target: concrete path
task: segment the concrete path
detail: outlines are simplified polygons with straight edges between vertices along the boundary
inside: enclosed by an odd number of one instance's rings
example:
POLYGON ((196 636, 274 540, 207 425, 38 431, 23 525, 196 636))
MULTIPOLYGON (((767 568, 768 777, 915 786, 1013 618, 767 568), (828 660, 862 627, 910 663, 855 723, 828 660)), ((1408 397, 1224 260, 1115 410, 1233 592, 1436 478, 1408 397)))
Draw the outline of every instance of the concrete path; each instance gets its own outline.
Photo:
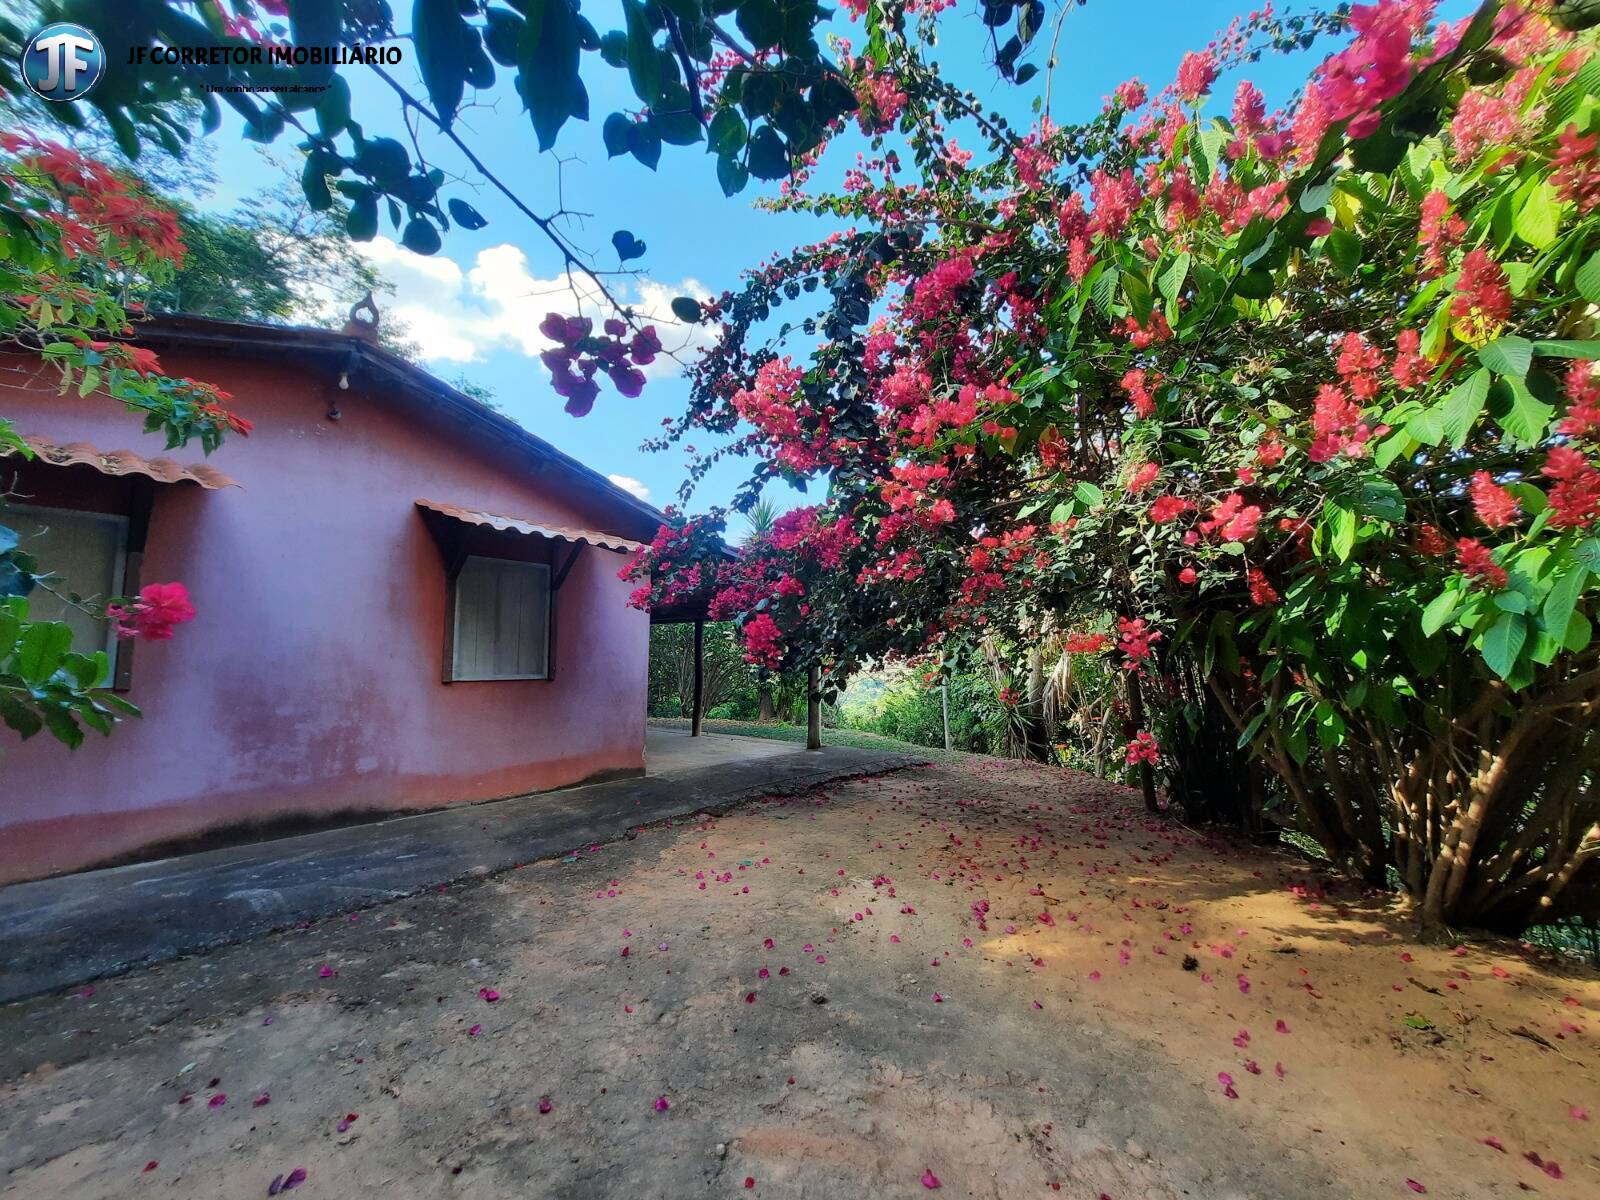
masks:
POLYGON ((692 739, 677 730, 649 729, 646 776, 434 812, 0 888, 0 1002, 8 1002, 258 936, 302 922, 348 912, 417 893, 468 876, 487 874, 624 836, 635 827, 702 811, 720 812, 761 796, 795 794, 834 781, 922 764, 918 757, 841 747, 808 753, 794 743, 715 735, 692 739))

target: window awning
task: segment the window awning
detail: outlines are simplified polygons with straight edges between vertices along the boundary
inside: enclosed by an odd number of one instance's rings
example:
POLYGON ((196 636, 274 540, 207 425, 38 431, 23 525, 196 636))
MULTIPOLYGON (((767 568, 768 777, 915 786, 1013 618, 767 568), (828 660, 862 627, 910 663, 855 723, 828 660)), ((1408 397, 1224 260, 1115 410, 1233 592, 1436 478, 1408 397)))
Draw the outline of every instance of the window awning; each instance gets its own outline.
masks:
MULTIPOLYGON (((205 463, 186 465, 164 458, 147 459, 130 450, 103 451, 86 442, 59 444, 37 435, 21 435, 21 439, 42 461, 59 466, 86 465, 110 476, 141 475, 161 483, 177 483, 192 482, 209 491, 241 486, 234 480, 205 463)), ((21 456, 13 447, 0 445, 0 456, 21 456)))
POLYGON ((641 549, 641 543, 614 534, 579 528, 555 526, 418 498, 415 502, 417 507, 463 523, 497 530, 572 542, 583 542, 617 552, 633 552, 641 549))

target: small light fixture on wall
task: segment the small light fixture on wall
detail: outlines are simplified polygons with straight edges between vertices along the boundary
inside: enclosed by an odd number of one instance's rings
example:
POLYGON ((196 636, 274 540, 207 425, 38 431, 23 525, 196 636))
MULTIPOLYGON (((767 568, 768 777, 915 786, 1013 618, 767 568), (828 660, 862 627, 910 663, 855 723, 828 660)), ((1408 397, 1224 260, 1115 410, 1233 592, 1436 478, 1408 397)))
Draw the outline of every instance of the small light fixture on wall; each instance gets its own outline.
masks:
MULTIPOLYGON (((350 387, 350 377, 359 367, 359 354, 353 349, 347 356, 341 368, 338 378, 338 387, 340 391, 348 391, 350 387)), ((341 419, 342 415, 336 398, 330 403, 326 416, 329 421, 337 421, 341 419)))

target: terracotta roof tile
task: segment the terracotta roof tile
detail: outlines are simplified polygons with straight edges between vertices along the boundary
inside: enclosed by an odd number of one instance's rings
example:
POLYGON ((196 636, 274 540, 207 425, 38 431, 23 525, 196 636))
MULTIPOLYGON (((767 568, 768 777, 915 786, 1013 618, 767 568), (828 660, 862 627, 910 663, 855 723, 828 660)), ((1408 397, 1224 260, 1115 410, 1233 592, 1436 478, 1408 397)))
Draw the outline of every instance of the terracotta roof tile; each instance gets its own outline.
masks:
POLYGON ((415 503, 419 507, 468 524, 492 528, 496 530, 557 539, 573 542, 584 542, 619 552, 633 552, 641 548, 641 543, 614 534, 579 528, 556 526, 461 507, 419 498, 415 503))
MULTIPOLYGON (((21 439, 44 461, 60 466, 85 465, 111 476, 142 475, 161 483, 191 482, 209 490, 240 486, 236 481, 205 463, 184 465, 167 458, 147 459, 130 450, 103 451, 86 442, 59 444, 37 435, 22 435, 21 439)), ((18 452, 0 445, 0 456, 18 452)))

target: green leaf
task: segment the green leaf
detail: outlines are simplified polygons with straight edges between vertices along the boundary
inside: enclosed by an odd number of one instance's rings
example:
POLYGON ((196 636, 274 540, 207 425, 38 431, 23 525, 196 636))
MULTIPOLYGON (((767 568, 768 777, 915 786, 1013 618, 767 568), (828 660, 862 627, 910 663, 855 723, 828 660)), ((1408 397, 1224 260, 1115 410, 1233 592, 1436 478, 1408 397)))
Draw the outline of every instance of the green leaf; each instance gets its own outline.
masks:
POLYGON ((349 86, 343 75, 335 74, 330 81, 328 88, 321 94, 315 108, 315 113, 319 131, 325 136, 331 138, 344 131, 349 124, 351 115, 349 86))
POLYGON ((458 0, 415 0, 413 8, 413 39, 419 71, 435 111, 444 127, 450 127, 462 99, 468 70, 469 38, 475 46, 477 36, 464 20, 458 0))
POLYGON ((1107 266, 1095 279, 1091 286, 1091 298, 1096 307, 1104 314, 1111 315, 1117 292, 1119 280, 1119 270, 1113 266, 1107 266))
POLYGON ((1236 744, 1236 748, 1243 748, 1252 741, 1269 714, 1264 711, 1256 715, 1241 733, 1238 738, 1236 744))
POLYGON ((1169 302, 1176 303, 1187 277, 1192 259, 1191 253, 1184 251, 1161 274, 1158 279, 1158 287, 1169 302))
POLYGON ((1546 629, 1559 634, 1565 631, 1581 594, 1589 571, 1585 565, 1579 563, 1574 565, 1555 581, 1546 597, 1541 611, 1546 629))
POLYGON ((1532 363, 1534 347, 1532 342, 1519 336, 1509 335, 1497 339, 1479 349, 1478 358, 1484 366, 1501 375, 1520 379, 1526 377, 1532 363))
POLYGON ((1573 653, 1581 652, 1588 646, 1593 636, 1593 625, 1584 614, 1575 612, 1571 615, 1563 641, 1563 647, 1573 653))
POLYGON ((56 707, 47 707, 43 713, 46 727, 53 736, 71 749, 79 748, 84 739, 84 734, 74 718, 68 710, 56 707))
POLYGON ((748 183, 749 173, 742 163, 732 156, 720 156, 717 161, 717 178, 725 196, 732 196, 743 190, 748 183))
POLYGON ((357 157, 356 166, 361 173, 369 176, 383 187, 400 186, 410 173, 410 157, 404 146, 394 138, 380 137, 366 141, 357 157))
MULTIPOLYGON (((544 0, 538 7, 539 17, 536 21, 530 13, 518 50, 519 70, 517 88, 529 110, 541 151, 550 149, 566 121, 571 117, 588 118, 588 96, 579 74, 579 26, 570 0, 544 0)), ((630 73, 632 68, 630 43, 630 73)))
POLYGON ((1543 438, 1555 411, 1554 407, 1538 399, 1521 378, 1507 377, 1500 382, 1509 393, 1509 405, 1500 406, 1495 415, 1499 425, 1512 438, 1526 446, 1536 445, 1543 438))
POLYGON ((744 0, 738 7, 736 19, 737 26, 750 42, 754 49, 760 51, 778 45, 784 34, 784 13, 773 0, 744 0))
POLYGON ((0 690, 0 721, 19 735, 22 740, 27 740, 39 732, 43 727, 43 719, 34 709, 15 695, 5 690, 0 690))
POLYGON ((1324 521, 1329 533, 1331 551, 1339 561, 1346 561, 1353 550, 1357 528, 1357 519, 1354 510, 1331 498, 1324 503, 1324 521))
POLYGON ((1428 604, 1423 611, 1420 622, 1423 633, 1430 638, 1444 627, 1457 613, 1459 606, 1459 592, 1455 587, 1449 587, 1428 604))
POLYGON ((1514 223, 1514 231, 1520 239, 1537 249, 1545 249, 1555 242, 1559 228, 1561 204, 1549 179, 1544 179, 1531 190, 1517 213, 1514 223))
POLYGON ((485 227, 487 223, 474 207, 464 201, 452 197, 447 206, 451 217, 462 227, 469 230, 477 230, 485 227))
POLYGON ((748 157, 748 169, 756 178, 767 180, 778 180, 787 178, 790 172, 790 161, 788 149, 773 128, 764 124, 749 142, 748 157))
POLYGON ((1405 430, 1416 442, 1430 446, 1437 445, 1444 437, 1443 412, 1436 406, 1415 413, 1406 421, 1405 430))
POLYGON ((1502 679, 1509 678, 1513 672, 1518 658, 1527 640, 1527 626, 1525 618, 1515 613, 1503 612, 1483 636, 1480 649, 1487 664, 1502 679))
POLYGON ((1333 197, 1337 180, 1337 176, 1331 176, 1320 184, 1308 185, 1300 194, 1298 205, 1302 212, 1313 215, 1322 212, 1333 197))
POLYGON ((33 684, 41 684, 47 681, 60 666, 71 646, 72 632, 69 626, 61 622, 39 622, 27 626, 23 631, 17 645, 14 670, 26 681, 33 684))
POLYGON ((602 137, 609 157, 616 157, 631 152, 631 133, 635 123, 623 113, 614 112, 607 117, 602 128, 602 137))
POLYGON ((659 98, 661 90, 661 64, 644 6, 639 0, 624 0, 627 37, 627 58, 629 79, 636 95, 644 105, 653 106, 659 98))
POLYGON ((619 230, 613 233, 611 240, 620 261, 625 262, 631 259, 643 256, 646 251, 646 244, 635 236, 630 230, 619 230))
POLYGON ((670 304, 671 311, 677 319, 685 323, 694 324, 700 321, 703 314, 700 304, 692 298, 679 296, 673 299, 670 304))
POLYGON ((333 200, 326 181, 323 157, 319 152, 308 155, 302 170, 301 186, 308 205, 314 211, 325 211, 332 207, 333 200))
POLYGON ((483 36, 484 45, 493 60, 503 66, 512 67, 517 66, 517 54, 524 23, 523 17, 504 8, 490 7, 485 11, 486 23, 483 36))
POLYGON ((1445 399, 1442 413, 1444 430, 1453 448, 1460 449, 1464 446, 1481 414, 1489 393, 1491 377, 1488 368, 1481 368, 1456 387, 1445 399))
POLYGON ((1579 544, 1573 551, 1573 558, 1595 574, 1600 574, 1600 538, 1591 537, 1579 544))
POLYGON ((1587 259, 1574 275, 1574 283, 1580 296, 1592 304, 1600 304, 1600 251, 1596 251, 1587 259))
POLYGON ((661 138, 651 123, 641 122, 631 125, 628 132, 629 140, 629 149, 637 161, 651 169, 655 169, 659 161, 661 153, 661 138))
POLYGON ((1101 488, 1087 481, 1081 481, 1075 487, 1074 494, 1077 499, 1090 508, 1098 507, 1104 500, 1104 494, 1101 488))
POLYGON ((407 222, 402 237, 402 243, 407 249, 422 255, 436 254, 442 245, 440 234, 437 228, 426 218, 416 217, 407 222))
POLYGON ((1361 261, 1362 247, 1360 239, 1341 227, 1336 227, 1326 238, 1324 242, 1325 252, 1337 272, 1346 279, 1354 274, 1361 261))
POLYGON ((722 108, 711 120, 708 132, 708 150, 722 156, 737 154, 744 146, 748 136, 746 123, 734 108, 722 108))
POLYGON ((682 85, 668 80, 663 86, 662 97, 656 109, 651 113, 649 120, 664 143, 682 146, 693 145, 704 138, 704 129, 691 110, 688 92, 682 85))
POLYGON ((1600 340, 1546 340, 1534 344, 1534 353, 1540 356, 1573 359, 1593 359, 1600 358, 1600 340))
POLYGON ((355 198, 346 219, 347 231, 352 240, 363 242, 370 241, 376 236, 378 225, 377 196, 368 190, 355 198))

